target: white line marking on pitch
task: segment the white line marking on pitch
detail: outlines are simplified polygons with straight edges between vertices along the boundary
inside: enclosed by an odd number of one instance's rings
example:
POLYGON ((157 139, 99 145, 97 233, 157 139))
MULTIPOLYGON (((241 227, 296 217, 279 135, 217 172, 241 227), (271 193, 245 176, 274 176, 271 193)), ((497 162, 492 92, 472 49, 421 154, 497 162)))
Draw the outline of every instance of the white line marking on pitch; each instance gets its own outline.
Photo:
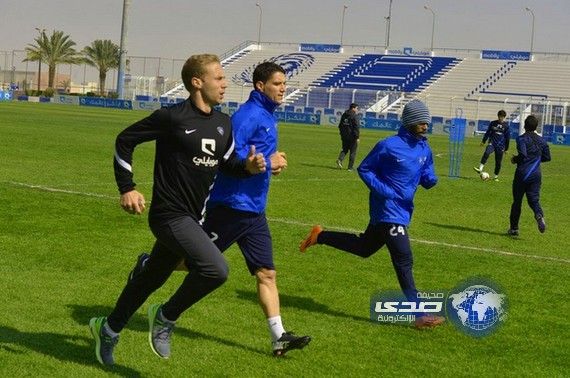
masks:
MULTIPOLYGON (((481 252, 491 253, 509 256, 519 257, 565 263, 570 263, 570 260, 566 259, 537 255, 528 255, 488 248, 475 247, 456 244, 418 239, 410 238, 411 241, 425 244, 445 246, 445 247, 469 250, 481 252)), ((107 195, 95 193, 66 190, 39 185, 35 185, 9 181, 0 181, 0 182, 23 187, 42 190, 50 192, 96 197, 116 200, 118 196, 107 195)), ((312 224, 281 218, 268 218, 269 221, 301 226, 305 226, 310 227, 312 224)), ((362 231, 350 228, 336 227, 326 227, 332 230, 342 231, 354 233, 358 233, 362 231)))
MULTIPOLYGON (((471 250, 481 252, 493 253, 502 255, 520 257, 566 263, 570 263, 570 260, 559 258, 546 256, 521 254, 517 253, 488 248, 475 247, 449 243, 425 240, 420 239, 410 238, 412 242, 434 245, 438 245, 453 248, 471 250)), ((288 219, 278 218, 268 218, 269 221, 277 222, 295 225, 306 226, 310 227, 314 224, 304 223, 288 219)), ((332 230, 356 233, 362 232, 363 231, 349 228, 337 227, 326 227, 332 230)))

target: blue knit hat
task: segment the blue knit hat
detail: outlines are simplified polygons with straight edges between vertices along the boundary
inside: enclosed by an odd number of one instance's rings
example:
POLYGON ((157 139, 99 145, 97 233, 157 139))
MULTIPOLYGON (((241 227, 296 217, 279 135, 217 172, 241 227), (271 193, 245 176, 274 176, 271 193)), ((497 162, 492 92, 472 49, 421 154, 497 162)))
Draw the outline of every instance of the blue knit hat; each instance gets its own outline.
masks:
POLYGON ((430 113, 428 108, 421 100, 414 99, 406 104, 403 110, 402 117, 402 125, 407 128, 423 123, 431 123, 431 118, 430 113))

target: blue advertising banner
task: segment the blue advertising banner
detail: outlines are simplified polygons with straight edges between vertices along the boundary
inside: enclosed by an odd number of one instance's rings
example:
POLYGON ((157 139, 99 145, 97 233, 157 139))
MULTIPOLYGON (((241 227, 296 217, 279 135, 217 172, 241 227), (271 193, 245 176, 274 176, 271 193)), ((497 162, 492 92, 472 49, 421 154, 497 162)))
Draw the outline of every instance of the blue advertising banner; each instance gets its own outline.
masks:
POLYGON ((374 118, 365 118, 361 120, 361 127, 366 128, 376 129, 383 130, 392 130, 394 131, 400 129, 401 122, 397 120, 376 119, 374 118))
POLYGON ((341 48, 341 46, 340 45, 332 44, 301 44, 300 47, 300 51, 305 52, 318 52, 335 53, 339 53, 341 48))
POLYGON ((127 100, 111 99, 100 98, 88 97, 82 97, 82 95, 79 99, 79 103, 81 106, 100 107, 112 108, 125 109, 132 109, 132 101, 127 100))
POLYGON ((482 59, 501 60, 529 61, 530 61, 531 56, 530 52, 512 51, 490 50, 482 50, 482 59))
POLYGON ((0 101, 9 101, 13 100, 13 92, 9 91, 0 91, 0 101))
POLYGON ((570 134, 561 133, 555 132, 552 137, 552 143, 556 145, 563 145, 570 146, 570 134))
POLYGON ((279 122, 283 122, 300 123, 307 124, 320 125, 320 114, 299 113, 291 112, 274 112, 279 122))

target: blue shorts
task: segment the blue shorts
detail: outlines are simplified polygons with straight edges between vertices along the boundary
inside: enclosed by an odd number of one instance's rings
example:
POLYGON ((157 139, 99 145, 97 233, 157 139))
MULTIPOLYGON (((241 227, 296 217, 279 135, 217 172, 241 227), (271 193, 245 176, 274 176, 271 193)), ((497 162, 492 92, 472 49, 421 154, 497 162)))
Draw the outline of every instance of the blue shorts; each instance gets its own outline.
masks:
POLYGON ((219 250, 223 252, 229 248, 232 244, 237 243, 244 257, 249 270, 253 276, 259 268, 266 268, 271 270, 275 270, 273 259, 273 255, 272 240, 268 226, 265 212, 259 214, 251 212, 233 209, 221 206, 212 209, 208 209, 203 227, 219 250))

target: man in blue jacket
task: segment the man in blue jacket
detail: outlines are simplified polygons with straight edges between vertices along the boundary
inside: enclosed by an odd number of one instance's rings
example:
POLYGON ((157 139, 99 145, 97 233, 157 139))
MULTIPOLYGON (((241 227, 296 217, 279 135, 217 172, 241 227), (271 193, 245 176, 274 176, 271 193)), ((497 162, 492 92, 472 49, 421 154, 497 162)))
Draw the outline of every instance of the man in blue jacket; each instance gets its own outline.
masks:
POLYGON ((548 145, 544 139, 534 132, 538 125, 538 120, 533 114, 526 118, 524 123, 525 133, 517 138, 516 142, 518 155, 512 157, 511 162, 517 165, 512 187, 513 199, 510 216, 510 227, 507 233, 512 236, 519 236, 519 222, 523 197, 526 193, 528 204, 534 212, 534 216, 538 226, 539 232, 544 233, 546 229, 543 210, 539 202, 542 178, 540 166, 540 162, 547 162, 551 160, 550 150, 548 145))
MULTIPOLYGON (((369 201, 370 220, 367 229, 359 235, 341 232, 323 231, 321 226, 313 226, 311 233, 301 242, 300 247, 302 253, 315 244, 324 244, 365 258, 371 256, 386 244, 390 253, 392 262, 401 288, 407 299, 412 302, 417 302, 418 294, 412 274, 413 257, 407 229, 409 225, 414 207, 413 200, 418 184, 428 189, 437 184, 437 177, 435 173, 432 153, 425 136, 431 119, 428 107, 420 100, 413 100, 404 107, 402 118, 402 125, 398 134, 379 141, 357 169, 361 178, 370 190, 369 201)), ((437 326, 445 321, 444 317, 420 313, 415 317, 415 327, 420 328, 437 326)))
MULTIPOLYGON (((259 302, 265 314, 272 339, 273 354, 279 356, 293 349, 303 349, 310 341, 310 336, 297 336, 290 332, 286 332, 282 324, 273 253, 272 240, 265 213, 267 198, 271 175, 279 175, 287 166, 286 154, 277 150, 278 137, 275 110, 284 100, 286 78, 284 68, 272 62, 265 62, 258 65, 253 72, 253 89, 249 98, 232 117, 236 156, 244 160, 253 144, 256 148, 256 152, 268 156, 266 172, 243 179, 237 179, 221 172, 217 176, 207 204, 205 221, 203 227, 219 250, 223 252, 236 242, 239 246, 251 274, 256 276, 259 302)), ((135 275, 143 269, 147 255, 142 253, 131 275, 135 275)), ((191 270, 195 267, 187 260, 181 263, 176 270, 191 270)))

